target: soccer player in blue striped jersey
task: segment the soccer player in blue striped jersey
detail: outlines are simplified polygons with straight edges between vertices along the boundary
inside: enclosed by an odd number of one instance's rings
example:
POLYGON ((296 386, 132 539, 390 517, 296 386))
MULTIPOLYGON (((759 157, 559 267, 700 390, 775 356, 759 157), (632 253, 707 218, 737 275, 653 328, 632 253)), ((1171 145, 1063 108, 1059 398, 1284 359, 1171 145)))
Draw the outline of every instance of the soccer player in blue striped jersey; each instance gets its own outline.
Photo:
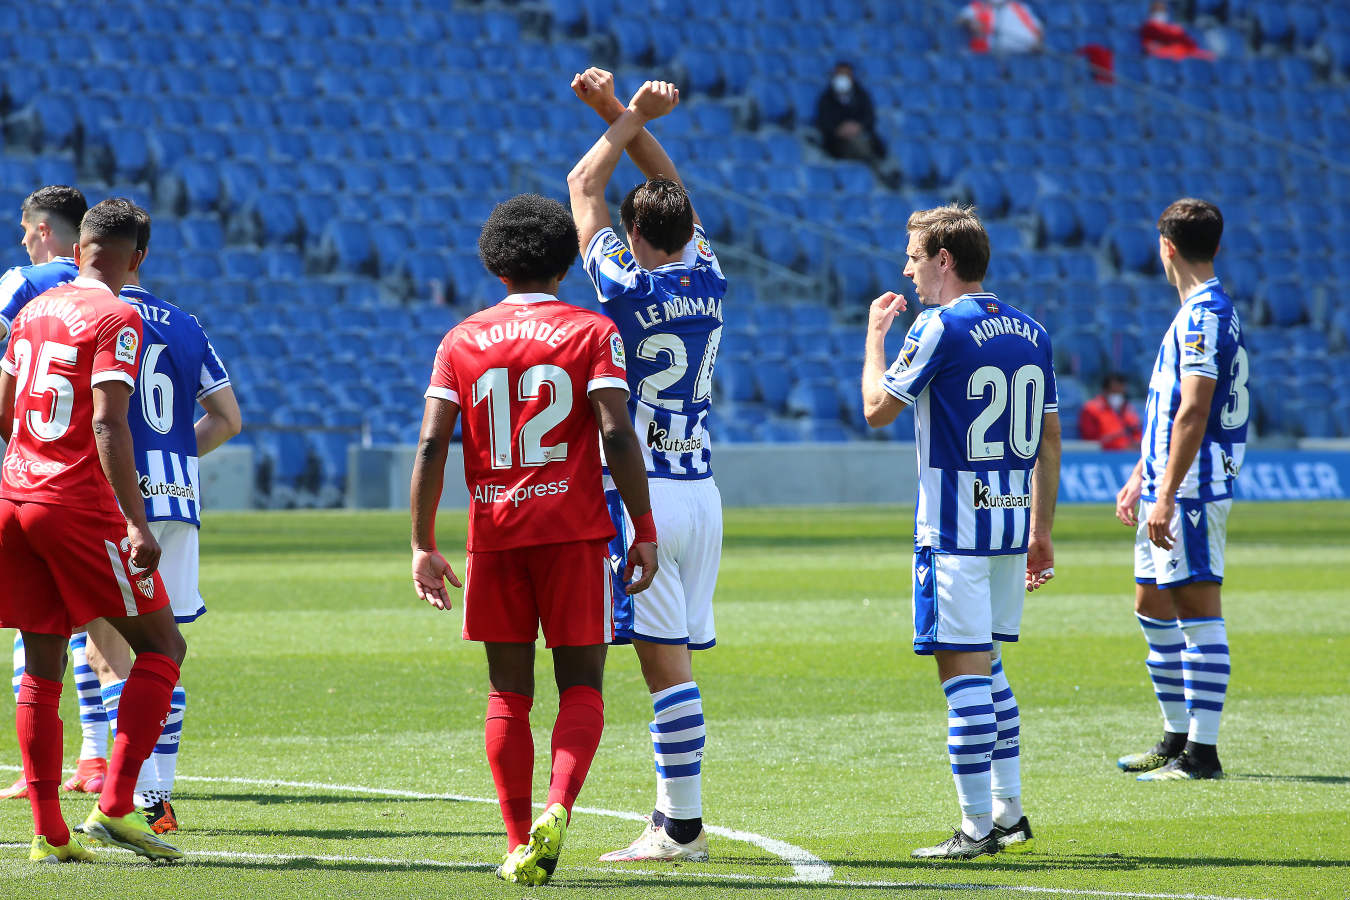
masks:
MULTIPOLYGON (((72 254, 78 239, 79 224, 88 206, 80 189, 65 185, 48 185, 36 190, 24 200, 21 209, 22 243, 32 264, 11 268, 0 277, 0 341, 7 336, 15 316, 29 301, 51 288, 72 281, 79 273, 72 254)), ((86 655, 84 632, 72 636, 70 646, 79 702, 83 742, 77 772, 62 785, 66 790, 99 793, 106 773, 108 721, 98 689, 97 680, 90 669, 86 655)), ((13 653, 13 689, 17 698, 26 660, 21 635, 15 634, 13 653)), ((27 796, 27 782, 21 776, 12 786, 0 792, 0 799, 19 799, 27 796)))
MULTIPOLYGON (((659 568, 651 587, 641 595, 624 596, 621 579, 615 582, 615 643, 633 643, 651 696, 655 716, 649 726, 657 775, 657 797, 650 824, 630 846, 602 856, 601 860, 708 860, 708 847, 702 820, 701 772, 706 736, 701 694, 692 672, 692 651, 711 648, 715 642, 712 602, 721 554, 722 520, 720 496, 711 469, 711 443, 706 429, 714 367, 722 331, 722 308, 727 282, 671 158, 645 127, 637 109, 617 101, 611 73, 593 68, 573 78, 572 90, 611 126, 567 179, 586 271, 607 314, 616 323, 628 356, 629 408, 644 447, 654 519, 663 538, 658 547, 659 568), (603 192, 624 149, 648 180, 629 192, 619 211, 627 243, 612 229, 603 192)), ((616 492, 609 495, 618 533, 610 552, 617 574, 624 570, 623 556, 631 530, 616 492)), ((673 86, 657 82, 661 89, 678 95, 673 86)))
POLYGON ((1151 374, 1140 462, 1117 497, 1116 516, 1135 529, 1135 611, 1149 648, 1146 664, 1164 719, 1164 736, 1152 749, 1119 758, 1117 766, 1144 781, 1220 778, 1223 774, 1217 751, 1219 725, 1229 677, 1230 655, 1221 605, 1226 525, 1232 502, 1234 483, 1243 460, 1250 408, 1248 359, 1238 313, 1214 273, 1214 263, 1224 223, 1217 206, 1189 197, 1170 204, 1158 221, 1160 255, 1168 281, 1177 289, 1181 306, 1165 334, 1151 374))
MULTIPOLYGON (((159 569, 178 624, 193 622, 207 611, 198 586, 200 503, 199 457, 220 446, 241 430, 241 413, 227 372, 197 318, 141 287, 137 270, 120 293, 121 299, 137 309, 144 325, 139 382, 128 413, 140 490, 150 528, 163 549, 159 569), (206 413, 194 422, 198 404, 206 413)), ((139 775, 135 793, 156 833, 178 830, 178 822, 171 801, 186 701, 185 689, 181 683, 174 688, 164 730, 139 775)), ((115 733, 120 695, 131 668, 130 646, 104 619, 90 623, 91 660, 101 685, 102 699, 115 733)), ((148 253, 151 228, 150 216, 138 208, 138 250, 148 253)))
POLYGON ((863 411, 871 427, 889 426, 907 405, 914 408, 918 466, 913 593, 915 653, 934 656, 948 707, 948 750, 963 822, 946 842, 912 851, 916 859, 962 859, 1031 848, 1032 832, 1021 802, 1019 711, 1003 667, 1001 644, 1018 640, 1025 589, 1036 590, 1053 577, 1052 523, 1059 479, 1060 431, 1050 337, 1040 324, 981 287, 989 259, 989 239, 979 219, 969 207, 949 206, 915 212, 909 219, 906 269, 925 308, 915 319, 896 361, 886 370, 884 338, 906 301, 890 291, 875 300, 870 309, 862 384, 863 411))

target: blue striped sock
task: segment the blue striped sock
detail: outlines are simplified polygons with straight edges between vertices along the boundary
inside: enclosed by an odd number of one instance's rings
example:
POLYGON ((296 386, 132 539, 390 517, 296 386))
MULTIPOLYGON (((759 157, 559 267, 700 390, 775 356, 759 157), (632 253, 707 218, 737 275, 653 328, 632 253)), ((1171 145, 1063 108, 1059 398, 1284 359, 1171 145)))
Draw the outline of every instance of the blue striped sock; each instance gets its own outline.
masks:
POLYGON ((997 738, 998 726, 992 698, 992 676, 962 675, 943 682, 942 687, 948 702, 948 748, 952 771, 963 817, 963 828, 971 838, 982 839, 992 827, 992 754, 997 738))
POLYGON ((993 661, 991 672, 991 695, 997 723, 997 733, 991 761, 991 784, 995 805, 996 821, 1007 828, 1017 823, 1022 815, 1020 797, 1021 792, 1020 773, 1020 712, 1004 671, 1002 659, 993 661))
POLYGON ((654 719, 649 725, 653 745, 657 778, 657 794, 656 811, 669 818, 683 820, 701 818, 701 766, 706 739, 706 728, 699 689, 695 682, 685 682, 652 694, 654 719))
POLYGON ((12 661, 13 665, 12 686, 16 702, 19 696, 21 680, 26 669, 26 658, 21 633, 16 630, 13 642, 13 650, 12 661))
POLYGON ((1190 721, 1183 686, 1182 652, 1186 644, 1186 639, 1176 620, 1155 619, 1136 613, 1149 647, 1146 665, 1165 723, 1166 731, 1174 733, 1187 733, 1190 721))
POLYGON ((101 686, 101 698, 108 721, 110 733, 115 740, 117 731, 118 709, 122 692, 125 685, 125 679, 101 686))
POLYGON ((150 801, 171 799, 176 773, 176 767, 185 712, 186 696, 184 687, 179 683, 171 694, 171 702, 164 729, 147 763, 147 767, 154 767, 153 783, 147 776, 146 769, 142 769, 141 780, 146 781, 145 790, 139 791, 150 801))
POLYGON ((72 635, 69 643, 78 697, 82 737, 81 759, 107 759, 108 753, 109 719, 103 705, 98 677, 89 666, 86 649, 87 633, 80 632, 72 635))
POLYGON ((1217 744, 1220 720, 1230 676, 1230 655, 1224 620, 1220 618, 1204 618, 1180 621, 1181 629, 1185 635, 1186 646, 1181 655, 1181 663, 1184 673, 1184 688, 1185 702, 1190 714, 1188 738, 1190 742, 1212 745, 1217 744))

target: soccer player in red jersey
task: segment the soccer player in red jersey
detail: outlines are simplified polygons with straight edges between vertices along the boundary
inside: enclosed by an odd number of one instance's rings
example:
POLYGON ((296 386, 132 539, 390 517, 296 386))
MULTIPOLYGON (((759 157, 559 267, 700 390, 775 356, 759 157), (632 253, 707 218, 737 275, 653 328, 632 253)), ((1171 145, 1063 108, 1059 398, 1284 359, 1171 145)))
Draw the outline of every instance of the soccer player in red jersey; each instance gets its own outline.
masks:
POLYGON ((439 610, 451 608, 445 581, 462 586, 435 542, 434 525, 449 444, 461 410, 465 477, 471 494, 463 637, 485 643, 490 687, 486 724, 486 750, 507 832, 509 852, 496 874, 512 883, 543 884, 553 875, 574 800, 582 786, 603 731, 602 674, 614 626, 608 542, 615 534, 602 487, 601 443, 613 479, 636 527, 625 576, 630 593, 646 590, 656 571, 656 538, 641 447, 628 413, 624 345, 609 318, 556 300, 557 286, 578 255, 577 230, 567 210, 555 201, 527 193, 497 205, 481 232, 478 249, 486 267, 505 284, 510 296, 467 319, 443 337, 432 372, 411 486, 413 580, 417 594, 439 610), (531 824, 533 741, 530 729, 535 643, 540 625, 553 658, 560 705, 552 736, 552 771, 546 811, 531 824))
POLYGON ((115 626, 138 654, 123 693, 122 716, 103 793, 81 830, 93 839, 155 859, 178 859, 181 853, 157 836, 135 810, 132 796, 139 771, 158 738, 185 649, 156 569, 161 551, 148 526, 137 483, 127 412, 137 375, 142 329, 138 313, 116 296, 143 256, 136 249, 138 223, 132 203, 120 198, 104 201, 85 213, 75 254, 80 276, 31 300, 14 320, 10 343, 0 367, 0 435, 7 443, 0 486, 0 568, 6 576, 0 588, 0 626, 20 629, 28 655, 15 717, 36 832, 29 858, 38 861, 83 861, 93 858, 63 822, 58 799, 62 756, 62 725, 58 710, 66 646, 72 631, 101 616, 115 626))

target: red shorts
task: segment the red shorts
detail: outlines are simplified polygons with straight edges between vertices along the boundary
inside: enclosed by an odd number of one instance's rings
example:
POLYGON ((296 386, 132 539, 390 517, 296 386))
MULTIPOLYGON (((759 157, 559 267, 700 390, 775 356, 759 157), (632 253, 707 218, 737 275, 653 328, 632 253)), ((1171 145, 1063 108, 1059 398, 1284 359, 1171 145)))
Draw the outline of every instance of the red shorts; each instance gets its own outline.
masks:
POLYGON ((73 507, 0 499, 0 626, 42 634, 68 635, 99 617, 118 618, 147 614, 168 605, 169 597, 157 573, 148 579, 131 575, 125 522, 118 514, 73 507))
POLYGON ((583 646, 609 643, 613 636, 613 601, 607 539, 525 547, 494 552, 471 552, 468 557, 464 594, 464 639, 485 642, 534 643, 541 625, 547 648, 558 646, 583 646))

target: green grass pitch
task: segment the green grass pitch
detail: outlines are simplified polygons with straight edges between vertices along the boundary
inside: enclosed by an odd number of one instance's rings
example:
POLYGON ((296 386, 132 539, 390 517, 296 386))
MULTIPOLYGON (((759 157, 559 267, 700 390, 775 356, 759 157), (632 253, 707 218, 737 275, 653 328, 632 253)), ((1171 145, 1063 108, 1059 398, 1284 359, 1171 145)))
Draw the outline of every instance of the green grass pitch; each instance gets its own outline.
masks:
MULTIPOLYGON (((576 814, 554 884, 529 890, 499 883, 490 872, 505 843, 481 743, 486 691, 482 651, 459 638, 459 613, 438 613, 415 599, 409 583, 405 516, 397 513, 216 514, 204 528, 202 580, 211 614, 188 630, 188 707, 177 797, 185 864, 160 868, 109 850, 92 866, 37 867, 25 861, 31 823, 26 802, 0 802, 0 897, 30 897, 740 897, 1109 897, 1340 898, 1350 894, 1350 685, 1350 504, 1238 504, 1231 519, 1225 610, 1235 657, 1220 749, 1229 777, 1224 782, 1140 784, 1114 769, 1115 757, 1155 741, 1160 723, 1143 667, 1144 643, 1131 614, 1130 533, 1103 508, 1062 508, 1056 532, 1058 578, 1027 601, 1022 643, 1008 649, 1005 662, 1023 714, 1025 800, 1040 841, 1037 853, 964 864, 915 864, 908 850, 943 838, 959 819, 946 759, 943 702, 932 664, 909 650, 908 508, 730 510, 717 605, 719 646, 695 660, 710 727, 704 786, 707 822, 753 839, 712 836, 714 862, 706 865, 599 864, 596 856, 633 839, 637 822, 598 812, 576 814), (782 856, 802 851, 796 871, 782 856)), ((649 811, 653 797, 648 700, 631 650, 617 647, 609 656, 606 734, 580 803, 629 816, 649 811)), ((536 797, 542 799, 555 694, 542 652, 535 715, 536 797)), ((67 766, 78 753, 78 720, 69 681, 63 706, 67 766)), ((12 728, 0 729, 0 777, 12 779, 19 758, 12 728)), ((444 548, 462 540, 463 516, 447 513, 440 522, 444 548)), ((66 799, 67 819, 83 820, 91 800, 66 799)))

